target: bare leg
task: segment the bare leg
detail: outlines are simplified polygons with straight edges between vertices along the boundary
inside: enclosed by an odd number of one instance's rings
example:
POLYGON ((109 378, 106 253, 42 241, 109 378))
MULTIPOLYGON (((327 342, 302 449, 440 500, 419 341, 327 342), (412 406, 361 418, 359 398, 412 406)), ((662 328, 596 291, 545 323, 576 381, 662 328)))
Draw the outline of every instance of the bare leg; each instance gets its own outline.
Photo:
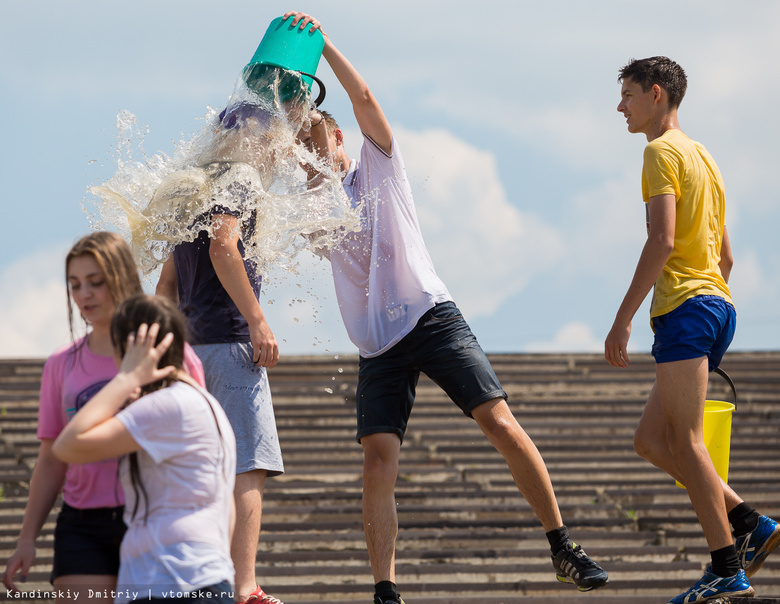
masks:
POLYGON ((56 598, 57 604, 71 604, 74 602, 92 602, 99 599, 95 594, 106 594, 107 598, 99 598, 108 601, 113 601, 112 593, 117 587, 117 575, 64 575, 56 578, 53 583, 54 586, 57 590, 65 592, 66 598, 56 598), (90 589, 94 593, 90 597, 90 589))
MULTIPOLYGON (((668 425, 661 406, 656 386, 652 390, 635 434, 634 447, 638 455, 664 471, 676 480, 682 483, 681 474, 667 442, 668 425)), ((731 510, 743 501, 736 492, 721 479, 721 486, 727 511, 731 510)))
POLYGON ((236 526, 231 545, 231 555, 235 569, 235 588, 237 601, 244 601, 256 588, 257 583, 255 575, 257 550, 261 528, 263 493, 267 472, 263 470, 254 470, 236 475, 236 479, 234 491, 236 508, 236 526))
POLYGON ((485 435, 494 447, 502 454, 508 465, 516 485, 539 519, 546 532, 562 527, 563 523, 549 475, 541 455, 533 442, 518 423, 504 399, 499 398, 486 402, 475 409, 472 414, 485 435))
POLYGON ((702 526, 710 551, 714 551, 733 544, 728 522, 722 483, 716 472, 703 441, 703 414, 707 388, 708 370, 706 356, 701 358, 657 364, 655 391, 667 424, 666 441, 682 483, 686 485, 691 502, 702 526))
POLYGON ((360 438, 364 453, 363 482, 363 521, 367 547, 375 583, 382 581, 395 581, 395 546, 398 530, 398 522, 394 492, 397 477, 401 442, 396 434, 379 433, 360 438))

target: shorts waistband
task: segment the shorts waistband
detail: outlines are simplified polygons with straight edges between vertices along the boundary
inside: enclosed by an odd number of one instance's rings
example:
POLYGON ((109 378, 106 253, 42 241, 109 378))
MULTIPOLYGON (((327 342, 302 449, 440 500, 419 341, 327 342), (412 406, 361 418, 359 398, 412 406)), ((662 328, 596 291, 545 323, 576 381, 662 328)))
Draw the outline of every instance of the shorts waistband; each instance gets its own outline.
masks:
POLYGON ((111 507, 89 508, 82 509, 71 506, 63 501, 61 511, 73 517, 84 518, 108 518, 115 519, 122 516, 124 511, 124 506, 111 507))

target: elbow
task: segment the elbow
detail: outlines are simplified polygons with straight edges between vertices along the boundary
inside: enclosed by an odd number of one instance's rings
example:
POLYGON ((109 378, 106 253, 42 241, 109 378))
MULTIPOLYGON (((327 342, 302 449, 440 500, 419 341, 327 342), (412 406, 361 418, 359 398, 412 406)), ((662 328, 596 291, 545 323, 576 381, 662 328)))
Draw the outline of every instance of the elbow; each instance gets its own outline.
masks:
POLYGON ((675 239, 674 234, 670 233, 664 233, 659 239, 659 243, 660 249, 669 255, 674 251, 675 247, 675 239))
POLYGON ((660 235, 652 241, 655 251, 666 260, 671 255, 675 248, 674 238, 664 235, 660 235))
POLYGON ((57 438, 52 445, 51 450, 53 455, 60 461, 66 463, 74 463, 74 461, 71 457, 69 448, 66 443, 62 442, 61 438, 57 438))
POLYGON ((367 85, 363 85, 352 97, 350 100, 355 107, 359 106, 368 107, 378 106, 378 103, 370 89, 367 85))
POLYGON ((211 240, 209 248, 209 257, 213 264, 218 264, 231 255, 231 250, 228 245, 217 240, 211 240))
POLYGON ((719 264, 721 268, 721 270, 730 273, 733 267, 734 261, 733 255, 730 252, 722 255, 721 260, 719 264))
POLYGON ((80 463, 86 463, 93 460, 87 458, 78 451, 77 443, 67 440, 62 440, 59 436, 52 445, 52 454, 60 461, 67 464, 80 463))

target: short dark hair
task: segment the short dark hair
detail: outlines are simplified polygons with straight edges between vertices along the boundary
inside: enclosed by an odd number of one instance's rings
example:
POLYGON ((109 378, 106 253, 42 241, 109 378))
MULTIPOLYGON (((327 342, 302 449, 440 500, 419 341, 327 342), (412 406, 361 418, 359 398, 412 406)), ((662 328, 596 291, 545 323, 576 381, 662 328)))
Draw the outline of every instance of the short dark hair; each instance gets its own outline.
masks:
POLYGON ((318 108, 317 111, 321 114, 329 133, 332 134, 339 126, 335 118, 327 111, 318 108))
POLYGON ((687 90, 687 78, 683 69, 679 64, 664 56, 656 56, 639 60, 633 59, 620 69, 618 81, 622 82, 629 78, 641 86, 645 92, 657 84, 667 92, 670 108, 678 108, 687 90))

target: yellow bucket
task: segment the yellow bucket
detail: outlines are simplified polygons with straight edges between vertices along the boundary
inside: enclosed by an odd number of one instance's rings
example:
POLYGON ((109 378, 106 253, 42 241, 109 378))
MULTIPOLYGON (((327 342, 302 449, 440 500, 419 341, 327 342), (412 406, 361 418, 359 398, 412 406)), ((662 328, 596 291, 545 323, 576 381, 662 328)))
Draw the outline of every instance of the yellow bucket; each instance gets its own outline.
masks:
MULTIPOLYGON (((729 459, 730 451, 732 415, 735 408, 735 404, 722 401, 708 400, 705 403, 703 422, 703 434, 704 442, 717 473, 724 481, 728 482, 729 459)), ((680 482, 676 481, 677 487, 686 488, 680 482)))

